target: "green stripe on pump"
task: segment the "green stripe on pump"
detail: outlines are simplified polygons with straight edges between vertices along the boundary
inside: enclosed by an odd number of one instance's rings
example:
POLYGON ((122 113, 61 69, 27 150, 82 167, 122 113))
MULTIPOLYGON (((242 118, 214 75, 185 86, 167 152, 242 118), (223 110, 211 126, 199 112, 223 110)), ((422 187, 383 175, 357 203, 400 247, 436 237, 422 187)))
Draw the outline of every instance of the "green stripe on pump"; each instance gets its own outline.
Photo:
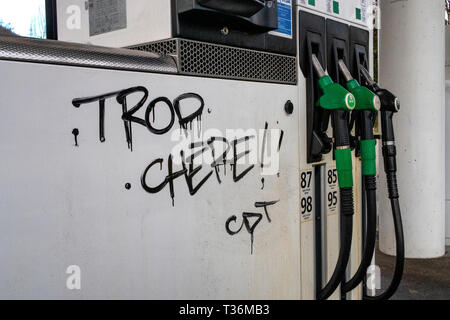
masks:
POLYGON ((361 150, 362 173, 362 175, 366 176, 371 175, 376 175, 376 140, 362 140, 361 142, 360 140, 361 150))
POLYGON ((333 13, 338 14, 339 14, 340 10, 339 9, 339 2, 337 1, 333 1, 333 13))
POLYGON ((351 149, 347 148, 347 149, 335 149, 336 166, 338 175, 338 182, 340 188, 353 188, 352 156, 351 149))
POLYGON ((356 8, 356 19, 358 20, 362 20, 362 15, 361 10, 360 8, 356 8))

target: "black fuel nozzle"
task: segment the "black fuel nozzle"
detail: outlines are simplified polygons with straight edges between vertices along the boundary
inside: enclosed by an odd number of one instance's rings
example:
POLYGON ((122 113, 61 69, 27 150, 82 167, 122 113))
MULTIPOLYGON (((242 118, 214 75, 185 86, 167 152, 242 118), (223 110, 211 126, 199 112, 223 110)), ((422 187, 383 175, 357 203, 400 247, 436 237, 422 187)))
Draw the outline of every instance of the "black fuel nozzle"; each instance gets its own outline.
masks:
POLYGON ((387 289, 382 293, 376 296, 370 296, 364 295, 364 300, 370 300, 375 301, 389 299, 395 293, 399 286, 402 278, 404 266, 405 254, 405 247, 403 229, 400 208, 398 187, 396 173, 397 172, 395 139, 393 123, 393 115, 400 110, 400 104, 398 99, 393 93, 388 90, 380 88, 371 77, 367 69, 361 66, 361 74, 365 82, 365 86, 370 89, 379 96, 381 102, 381 106, 380 110, 381 116, 383 151, 384 166, 386 175, 389 198, 391 202, 395 233, 396 245, 396 259, 394 275, 387 289))
POLYGON ((388 181, 389 188, 389 196, 391 199, 399 197, 396 180, 397 165, 396 160, 396 148, 393 121, 393 117, 400 109, 400 103, 398 98, 391 92, 389 90, 380 88, 378 84, 372 79, 368 70, 361 66, 361 73, 366 83, 365 85, 375 93, 380 99, 381 104, 380 113, 380 117, 382 129, 382 141, 383 145, 382 147, 384 162, 384 166, 388 181))

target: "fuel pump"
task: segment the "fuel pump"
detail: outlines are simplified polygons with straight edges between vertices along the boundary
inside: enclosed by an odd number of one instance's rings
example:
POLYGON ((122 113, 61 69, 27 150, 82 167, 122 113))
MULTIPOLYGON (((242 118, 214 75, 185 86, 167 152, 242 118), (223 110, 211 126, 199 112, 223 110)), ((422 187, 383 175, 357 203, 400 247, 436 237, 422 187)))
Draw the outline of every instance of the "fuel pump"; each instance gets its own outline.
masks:
POLYGON ((361 70, 362 76, 365 81, 365 86, 375 93, 379 98, 381 102, 381 108, 380 117, 382 129, 382 150, 384 162, 384 169, 386 173, 389 197, 391 204, 394 223, 396 242, 396 264, 393 278, 387 290, 381 294, 376 296, 369 296, 365 295, 363 299, 370 300, 380 300, 389 299, 396 291, 401 281, 403 273, 405 249, 404 244, 404 239, 399 199, 398 187, 396 174, 397 170, 396 157, 396 148, 393 121, 393 117, 400 109, 400 104, 398 98, 392 93, 385 89, 381 89, 375 81, 371 77, 367 69, 361 66, 361 70))
MULTIPOLYGON (((312 223, 302 223, 302 238, 304 242, 313 239, 314 243, 312 250, 305 251, 305 256, 313 252, 315 256, 314 264, 309 269, 315 272, 316 299, 326 299, 340 285, 341 299, 359 299, 359 293, 354 291, 349 294, 345 294, 361 283, 372 260, 376 237, 376 163, 373 124, 380 102, 376 95, 365 87, 361 87, 362 82, 355 67, 360 65, 367 66, 371 62, 370 41, 373 35, 366 18, 360 14, 370 7, 368 2, 366 8, 361 7, 362 1, 345 1, 345 9, 342 1, 335 1, 331 9, 325 1, 297 1, 299 14, 298 19, 299 41, 298 59, 305 82, 299 82, 299 86, 306 95, 305 103, 306 115, 306 143, 307 161, 303 165, 306 171, 311 166, 315 176, 314 203, 314 214, 312 223), (342 153, 348 153, 347 163, 352 167, 351 161, 361 156, 359 139, 363 141, 364 178, 356 180, 357 184, 351 191, 354 203, 362 204, 354 208, 353 219, 361 217, 361 224, 354 222, 348 225, 345 209, 347 199, 342 190, 342 153), (331 83, 352 94, 354 105, 350 110, 337 101, 333 108, 322 103, 325 95, 333 88, 325 88, 331 83), (350 258, 344 256, 351 246, 352 232, 361 233, 361 244, 350 250, 350 258), (355 81, 342 75, 339 60, 344 61, 355 81), (356 118, 358 141, 352 134, 352 116, 356 118), (332 122, 333 131, 331 140, 329 132, 330 117, 332 122), (341 132, 345 135, 345 144, 341 143, 341 132), (324 277, 331 280, 327 284, 323 281, 324 277), (337 274, 339 284, 333 283, 337 274), (365 216, 369 210, 370 222, 365 216), (344 257, 348 263, 341 266, 344 257), (367 233, 367 223, 371 228, 367 233), (365 191, 363 180, 367 186, 365 191), (364 138, 360 135, 364 131, 364 138)), ((302 277, 305 284, 312 282, 306 277, 302 277)), ((352 188, 354 181, 349 181, 352 188)))
MULTIPOLYGON (((347 113, 355 108, 356 104, 354 95, 349 92, 339 84, 333 82, 331 78, 326 74, 315 54, 312 54, 312 63, 319 79, 319 86, 323 93, 316 105, 330 112, 332 120, 334 147, 334 152, 336 163, 341 202, 340 214, 341 224, 341 231, 343 235, 338 258, 335 269, 329 281, 324 287, 317 290, 316 298, 319 300, 327 299, 337 288, 345 272, 349 260, 351 247, 354 209, 353 198, 353 185, 352 158, 350 146, 350 139, 347 121, 347 113)), ((328 118, 322 120, 328 122, 328 118)))
POLYGON ((377 208, 376 207, 376 141, 374 138, 373 128, 376 116, 380 108, 380 98, 367 88, 360 85, 357 80, 353 78, 343 60, 338 60, 339 68, 341 72, 345 77, 347 89, 354 95, 357 103, 352 118, 356 119, 357 133, 360 137, 360 143, 361 161, 363 181, 366 195, 367 218, 366 225, 366 234, 362 257, 359 267, 353 277, 349 281, 344 281, 341 287, 342 293, 349 292, 358 286, 364 278, 368 267, 370 266, 374 252, 376 237, 377 208))

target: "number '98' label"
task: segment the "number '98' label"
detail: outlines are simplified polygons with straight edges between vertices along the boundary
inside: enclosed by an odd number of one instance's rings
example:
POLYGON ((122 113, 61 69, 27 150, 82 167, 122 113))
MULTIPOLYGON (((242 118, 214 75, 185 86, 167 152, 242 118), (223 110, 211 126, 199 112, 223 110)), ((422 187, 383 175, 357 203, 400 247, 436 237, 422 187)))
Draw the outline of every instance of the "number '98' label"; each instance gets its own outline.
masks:
POLYGON ((314 182, 313 173, 312 169, 308 170, 304 170, 300 172, 300 188, 301 192, 300 201, 300 205, 301 221, 304 222, 312 220, 314 211, 314 182))

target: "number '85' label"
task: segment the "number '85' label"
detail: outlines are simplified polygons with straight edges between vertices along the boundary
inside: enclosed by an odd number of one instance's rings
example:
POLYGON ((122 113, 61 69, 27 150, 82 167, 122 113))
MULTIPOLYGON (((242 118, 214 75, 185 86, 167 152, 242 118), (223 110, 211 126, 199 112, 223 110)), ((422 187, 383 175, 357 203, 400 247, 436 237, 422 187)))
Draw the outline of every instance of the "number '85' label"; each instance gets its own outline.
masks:
POLYGON ((327 167, 326 174, 326 197, 327 215, 333 215, 338 213, 339 196, 338 179, 336 167, 327 167))
POLYGON ((300 188, 301 192, 300 201, 300 205, 301 221, 304 222, 311 220, 313 218, 314 200, 314 182, 313 173, 312 169, 308 170, 304 170, 300 172, 300 188))

